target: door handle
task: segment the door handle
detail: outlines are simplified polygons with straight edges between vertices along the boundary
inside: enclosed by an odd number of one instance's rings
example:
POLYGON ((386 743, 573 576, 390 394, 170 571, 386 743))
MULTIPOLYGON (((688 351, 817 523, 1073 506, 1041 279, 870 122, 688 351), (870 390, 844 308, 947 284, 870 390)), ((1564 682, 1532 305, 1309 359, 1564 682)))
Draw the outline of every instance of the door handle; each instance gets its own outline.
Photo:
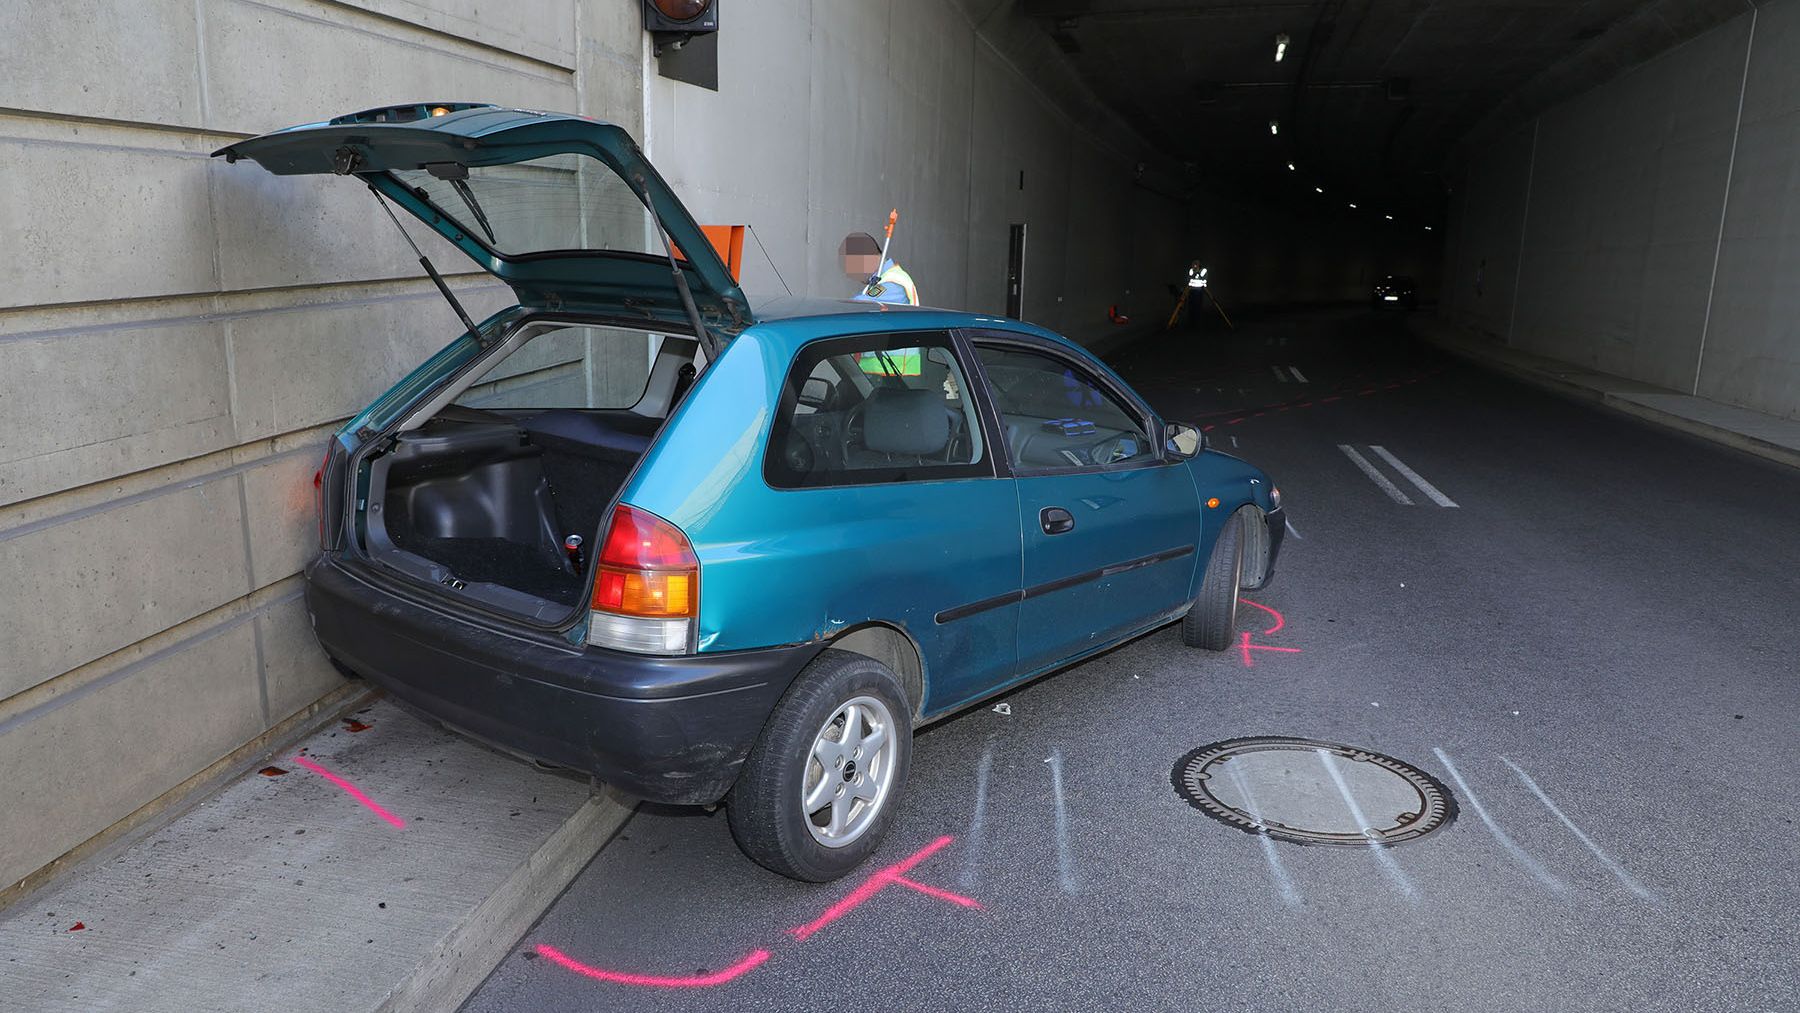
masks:
POLYGON ((1040 524, 1044 533, 1048 535, 1056 535, 1073 530, 1075 523, 1073 515, 1066 509, 1059 507, 1045 507, 1040 512, 1040 524))

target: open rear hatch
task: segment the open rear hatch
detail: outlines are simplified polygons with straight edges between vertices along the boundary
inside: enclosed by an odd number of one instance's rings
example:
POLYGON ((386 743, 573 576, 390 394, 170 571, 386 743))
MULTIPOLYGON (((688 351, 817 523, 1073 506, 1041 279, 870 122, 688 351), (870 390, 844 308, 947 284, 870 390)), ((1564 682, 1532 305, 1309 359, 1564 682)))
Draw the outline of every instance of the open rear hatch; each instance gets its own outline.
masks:
POLYGON ((700 228, 622 127, 585 117, 469 104, 448 103, 386 107, 289 128, 231 144, 213 153, 230 161, 250 158, 277 175, 330 174, 355 176, 419 219, 514 289, 522 306, 546 309, 585 308, 688 325, 687 295, 707 327, 735 334, 753 320, 743 293, 700 228))
POLYGON ((718 346, 752 322, 743 294, 715 249, 622 128, 589 118, 466 104, 435 104, 370 110, 237 142, 214 153, 231 161, 250 158, 276 174, 350 175, 423 222, 513 289, 525 312, 511 311, 483 334, 473 325, 423 253, 420 259, 471 332, 421 370, 430 382, 403 381, 405 404, 383 404, 383 422, 360 429, 355 468, 334 470, 334 480, 359 489, 346 535, 385 570, 473 605, 547 627, 559 626, 584 605, 604 515, 694 377, 697 346, 716 358, 718 346))

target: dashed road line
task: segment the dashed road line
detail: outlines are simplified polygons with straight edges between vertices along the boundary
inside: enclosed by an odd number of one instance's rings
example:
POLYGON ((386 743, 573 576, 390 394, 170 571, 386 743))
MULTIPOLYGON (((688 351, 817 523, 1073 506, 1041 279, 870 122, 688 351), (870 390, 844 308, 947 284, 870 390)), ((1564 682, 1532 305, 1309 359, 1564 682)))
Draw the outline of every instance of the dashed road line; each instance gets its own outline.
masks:
POLYGON ((1457 508, 1457 504, 1381 445, 1370 445, 1370 449, 1385 460, 1392 467, 1440 507, 1457 508))
POLYGON ((1305 384, 1310 382, 1301 372, 1297 367, 1290 365, 1288 368, 1297 382, 1305 384))
POLYGON ((1408 506, 1414 505, 1413 501, 1372 464, 1350 445, 1339 444, 1338 448, 1374 483, 1399 505, 1408 506))
POLYGON ((1286 374, 1284 374, 1279 366, 1271 365, 1270 368, 1274 374, 1278 382, 1284 383, 1289 382, 1286 374))
MULTIPOLYGON (((1299 906, 1302 902, 1302 898, 1277 854, 1273 841, 1267 833, 1257 833, 1257 837, 1261 845, 1265 859, 1283 903, 1289 906, 1299 906)), ((1230 773, 1240 793, 1243 797, 1250 815, 1260 824, 1262 820, 1259 806, 1238 764, 1231 764, 1230 773)))

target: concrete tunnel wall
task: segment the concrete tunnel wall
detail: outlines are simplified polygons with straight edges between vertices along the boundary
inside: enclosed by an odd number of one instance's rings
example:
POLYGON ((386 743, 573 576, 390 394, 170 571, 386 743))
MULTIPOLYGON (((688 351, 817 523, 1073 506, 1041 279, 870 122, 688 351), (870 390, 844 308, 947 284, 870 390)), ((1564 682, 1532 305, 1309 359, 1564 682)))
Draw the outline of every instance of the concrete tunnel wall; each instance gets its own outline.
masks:
POLYGON ((1444 313, 1522 349, 1570 363, 1782 417, 1800 418, 1800 289, 1793 282, 1800 260, 1800 150, 1794 142, 1800 115, 1800 1, 1780 0, 1746 13, 1540 115, 1470 156, 1453 204, 1453 226, 1446 255, 1444 313))
MULTIPOLYGON (((727 17, 718 94, 653 77, 636 0, 107 0, 12 0, 0 13, 0 230, 10 254, 0 301, 0 764, 0 904, 18 881, 242 756, 344 685, 310 637, 297 572, 317 550, 310 479, 331 429, 454 335, 457 324, 367 193, 338 179, 283 178, 206 157, 213 148, 269 129, 403 100, 477 100, 598 115, 634 131, 702 221, 752 223, 797 292, 844 294, 835 247, 849 229, 877 231, 889 206, 904 210, 897 248, 933 304, 1001 310, 1008 222, 1029 223, 1026 316, 1088 340, 1112 333, 1104 308, 1140 279, 1180 272, 1178 201, 1132 183, 1138 141, 1059 75, 1046 38, 999 0, 940 0, 897 6, 790 0, 727 17)), ((439 240, 427 250, 477 318, 510 302, 509 293, 439 240)), ((778 290, 752 246, 747 281, 753 293, 778 290)))
POLYGON ((1027 225, 1022 317, 1083 341, 1097 341, 1114 330, 1106 312, 1151 288, 1181 275, 1182 199, 1133 180, 1137 163, 1155 158, 1146 144, 1122 130, 1098 131, 1062 106, 1037 73, 1028 74, 1013 60, 1051 44, 1034 25, 1017 25, 1008 4, 984 0, 914 0, 904 5, 795 0, 759 0, 755 18, 738 17, 720 37, 718 93, 653 76, 648 88, 651 157, 702 221, 751 224, 768 253, 747 240, 743 283, 752 298, 793 293, 837 298, 858 288, 842 274, 836 250, 853 230, 880 237, 890 207, 901 212, 891 253, 916 280, 924 304, 1003 314, 1010 224, 1027 225))

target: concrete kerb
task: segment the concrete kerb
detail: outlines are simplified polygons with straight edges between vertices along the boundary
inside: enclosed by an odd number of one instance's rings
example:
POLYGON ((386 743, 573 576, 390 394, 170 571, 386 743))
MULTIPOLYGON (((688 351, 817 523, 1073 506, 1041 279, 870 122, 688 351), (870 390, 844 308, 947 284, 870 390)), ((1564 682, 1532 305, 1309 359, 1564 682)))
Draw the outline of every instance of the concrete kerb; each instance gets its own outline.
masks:
POLYGON ((606 787, 587 801, 461 923, 439 941, 424 961, 393 989, 376 1013, 426 1013, 457 1008, 475 991, 527 931, 583 869, 626 824, 637 802, 606 787))
POLYGON ((223 783, 203 795, 199 788, 29 894, 0 914, 0 996, 46 1013, 104 1008, 198 1011, 268 1007, 379 1012, 455 1009, 508 956, 517 941, 628 821, 636 801, 574 778, 551 775, 417 718, 352 682, 315 713, 331 719, 307 721, 231 764, 223 783))
MULTIPOLYGON (((1653 401, 1670 395, 1657 387, 1546 360, 1540 361, 1506 349, 1485 347, 1479 339, 1454 332, 1454 326, 1440 321, 1412 321, 1411 333, 1444 351, 1482 367, 1509 375, 1558 394, 1594 403, 1630 416, 1795 468, 1800 468, 1800 449, 1764 439, 1751 432, 1658 407, 1653 401)), ((1754 414, 1697 398, 1675 395, 1692 402, 1735 413, 1754 414)))

